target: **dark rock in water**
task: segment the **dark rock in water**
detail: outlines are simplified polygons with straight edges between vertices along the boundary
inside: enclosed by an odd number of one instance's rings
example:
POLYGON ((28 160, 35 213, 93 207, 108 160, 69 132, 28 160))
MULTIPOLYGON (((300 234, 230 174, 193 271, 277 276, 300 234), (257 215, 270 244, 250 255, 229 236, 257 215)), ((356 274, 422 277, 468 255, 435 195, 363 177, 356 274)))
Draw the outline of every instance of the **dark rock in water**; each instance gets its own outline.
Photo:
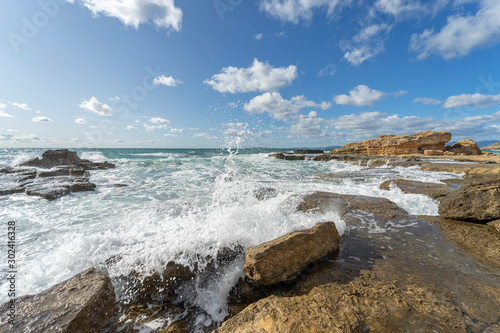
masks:
POLYGON ((266 188, 261 188, 257 190, 254 191, 254 195, 259 201, 266 200, 273 198, 275 198, 278 194, 277 190, 273 188, 268 188, 270 187, 266 188))
POLYGON ((270 154, 269 157, 274 157, 278 159, 284 159, 284 153, 273 153, 275 154, 270 154))
POLYGON ((470 184, 466 184, 461 188, 442 199, 439 208, 439 214, 443 217, 454 220, 476 222, 485 223, 493 220, 500 219, 500 176, 490 176, 488 177, 483 177, 472 180, 470 184))
POLYGON ((113 184, 113 187, 126 187, 129 185, 125 184, 113 184))
POLYGON ((447 184, 443 184, 424 182, 410 180, 400 179, 394 179, 385 181, 380 185, 380 189, 390 190, 391 184, 395 184, 403 193, 418 194, 423 194, 428 196, 434 199, 440 198, 450 194, 452 190, 447 184))
POLYGON ((335 158, 334 157, 334 156, 330 154, 321 154, 323 155, 319 155, 313 158, 313 161, 329 161, 335 158))
POLYGON ((10 310, 9 306, 10 302, 4 303, 0 308, 0 332, 10 332, 15 333, 34 332, 95 333, 100 332, 115 312, 115 295, 113 286, 109 277, 105 274, 93 268, 89 268, 81 273, 36 295, 23 296, 15 300, 16 313, 14 326, 8 323, 10 310))
POLYGON ((70 165, 76 167, 80 167, 86 170, 96 170, 101 169, 103 170, 113 168, 115 167, 115 165, 107 162, 98 163, 92 162, 88 160, 82 159, 78 156, 76 152, 65 149, 61 150, 49 150, 45 151, 42 155, 42 159, 36 158, 29 160, 18 165, 21 166, 26 166, 42 168, 46 169, 50 169, 57 166, 66 166, 70 165))
POLYGON ((113 164, 107 162, 101 163, 96 163, 82 159, 74 151, 64 150, 48 150, 43 153, 42 159, 35 158, 21 164, 17 167, 12 167, 0 169, 0 195, 5 195, 24 192, 28 195, 37 196, 50 200, 56 199, 73 192, 94 191, 97 185, 89 182, 90 173, 86 170, 93 170, 115 168, 113 164))
POLYGON ((294 154, 323 154, 324 152, 324 150, 299 150, 301 149, 293 151, 294 154))
POLYGON ((26 188, 26 194, 30 196, 38 196, 44 198, 48 200, 54 200, 63 196, 67 195, 71 193, 70 186, 68 185, 48 185, 40 184, 38 185, 30 186, 26 188))
POLYGON ((296 231, 265 243, 248 248, 246 252, 244 270, 245 274, 251 279, 259 284, 270 285, 296 278, 303 269, 311 263, 323 257, 338 248, 340 237, 333 222, 324 222, 306 230, 296 231))
POLYGON ((278 159, 291 160, 305 160, 305 156, 303 155, 298 155, 279 153, 274 153, 276 154, 271 154, 268 156, 273 157, 274 157, 278 159))

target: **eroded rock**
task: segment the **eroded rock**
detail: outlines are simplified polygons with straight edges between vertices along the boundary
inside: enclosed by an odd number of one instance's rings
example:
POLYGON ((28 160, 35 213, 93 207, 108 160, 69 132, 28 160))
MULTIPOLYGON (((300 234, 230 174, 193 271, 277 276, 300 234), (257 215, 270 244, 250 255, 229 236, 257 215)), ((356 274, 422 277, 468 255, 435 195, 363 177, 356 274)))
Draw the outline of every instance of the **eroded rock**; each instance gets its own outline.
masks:
POLYGON ((310 263, 319 259, 329 253, 337 249, 340 239, 338 232, 333 222, 317 223, 317 225, 309 229, 301 231, 296 231, 265 243, 248 248, 246 252, 244 270, 245 274, 254 281, 260 284, 269 285, 293 279, 310 263))
POLYGON ((443 197, 453 192, 449 185, 445 184, 432 183, 401 179, 394 179, 385 181, 380 185, 380 189, 390 190, 392 184, 398 187, 403 193, 418 194, 423 194, 435 199, 443 197))
POLYGON ((461 140, 452 145, 451 150, 451 152, 458 154, 473 155, 481 155, 482 153, 481 149, 480 149, 474 141, 470 139, 465 139, 467 140, 461 140))
POLYGON ((357 143, 350 143, 332 151, 333 154, 347 154, 371 156, 394 156, 401 155, 422 154, 426 150, 435 150, 444 151, 445 145, 451 138, 451 133, 447 132, 440 132, 426 131, 410 135, 383 135, 376 139, 367 140, 357 143))
POLYGON ((0 332, 24 333, 29 332, 63 332, 72 333, 76 332, 87 333, 99 333, 113 315, 115 311, 115 293, 109 277, 105 274, 93 268, 89 268, 81 273, 38 294, 19 297, 15 302, 17 311, 14 326, 8 323, 9 302, 3 304, 0 308, 0 332))

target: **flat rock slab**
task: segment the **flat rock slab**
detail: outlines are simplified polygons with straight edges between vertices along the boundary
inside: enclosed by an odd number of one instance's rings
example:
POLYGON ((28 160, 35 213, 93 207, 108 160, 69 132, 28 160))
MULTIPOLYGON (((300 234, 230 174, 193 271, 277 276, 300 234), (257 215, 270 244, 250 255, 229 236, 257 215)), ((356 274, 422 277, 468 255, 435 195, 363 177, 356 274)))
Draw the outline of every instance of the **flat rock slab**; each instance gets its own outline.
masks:
POLYGON ((494 220, 500 219, 500 184, 498 177, 489 176, 491 177, 483 177, 479 179, 473 179, 470 184, 466 184, 460 189, 454 192, 442 199, 439 208, 439 215, 446 218, 455 220, 485 223, 494 220))
POLYGON ((452 191, 449 185, 445 184, 432 183, 428 182, 423 182, 411 180, 399 179, 394 179, 385 181, 380 185, 380 189, 390 190, 391 184, 393 184, 399 188, 403 193, 412 194, 423 194, 435 199, 449 195, 452 191))
POLYGON ((266 285, 270 285, 296 278, 307 265, 323 257, 338 248, 340 237, 334 223, 332 222, 317 223, 317 225, 309 229, 301 231, 296 231, 265 243, 252 247, 248 248, 246 252, 244 271, 249 278, 260 284, 266 285))
POLYGON ((36 295, 26 295, 15 300, 16 312, 14 325, 8 322, 10 313, 9 302, 4 303, 0 308, 0 332, 20 333, 51 332, 84 333, 99 333, 115 312, 115 294, 110 278, 105 274, 93 268, 89 268, 81 273, 36 295))

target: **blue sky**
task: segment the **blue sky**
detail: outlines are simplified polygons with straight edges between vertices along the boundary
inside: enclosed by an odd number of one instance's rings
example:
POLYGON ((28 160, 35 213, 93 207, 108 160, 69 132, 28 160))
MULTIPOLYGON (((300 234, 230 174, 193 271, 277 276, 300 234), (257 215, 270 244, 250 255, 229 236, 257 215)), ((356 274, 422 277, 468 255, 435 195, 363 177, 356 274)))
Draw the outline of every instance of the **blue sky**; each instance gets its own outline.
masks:
POLYGON ((41 0, 37 1, 3 1, 0 13, 0 147, 160 147, 169 148, 224 147, 228 145, 275 147, 325 147, 372 138, 382 134, 401 134, 429 130, 452 131, 453 139, 500 140, 500 2, 495 0, 259 0, 254 2, 242 0, 179 1, 172 0, 41 0))

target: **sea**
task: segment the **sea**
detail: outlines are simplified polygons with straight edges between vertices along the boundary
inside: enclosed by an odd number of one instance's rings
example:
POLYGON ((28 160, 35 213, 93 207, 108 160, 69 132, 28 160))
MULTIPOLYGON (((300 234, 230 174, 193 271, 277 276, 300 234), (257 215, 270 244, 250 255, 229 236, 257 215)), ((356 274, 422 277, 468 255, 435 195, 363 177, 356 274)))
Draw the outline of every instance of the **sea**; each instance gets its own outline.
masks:
MULTIPOLYGON (((290 150, 284 149, 236 149, 74 149, 80 157, 98 162, 106 161, 116 164, 116 169, 91 171, 90 181, 97 184, 96 191, 75 193, 52 201, 22 194, 0 196, 0 265, 3 277, 8 273, 7 225, 10 220, 16 223, 16 296, 38 293, 79 273, 89 267, 95 267, 108 273, 114 281, 118 299, 123 300, 134 296, 119 284, 120 278, 134 272, 145 275, 162 271, 166 262, 172 261, 203 270, 207 264, 207 256, 215 257, 218 251, 225 248, 249 247, 275 238, 295 230, 305 229, 323 221, 333 221, 341 235, 349 229, 336 211, 305 213, 295 209, 304 195, 318 191, 388 198, 412 215, 437 215, 438 203, 425 195, 406 194, 394 186, 389 191, 378 189, 384 180, 399 178, 438 183, 443 179, 460 178, 458 174, 423 171, 417 166, 407 168, 382 166, 373 169, 337 161, 287 161, 269 157, 271 153, 290 150), (328 181, 322 180, 316 176, 328 173, 339 175, 328 181), (106 265, 110 258, 121 258, 115 266, 106 265), (115 184, 127 185, 118 188, 115 184)), ((226 301, 230 291, 243 275, 243 259, 241 255, 231 263, 219 268, 209 281, 195 280, 190 288, 183 288, 181 296, 186 304, 199 309, 199 322, 205 325, 222 322, 228 311, 226 301)), ((6 149, 0 149, 0 168, 14 166, 31 158, 40 157, 45 149, 6 149)), ((0 279, 0 303, 8 301, 9 280, 0 279)), ((384 228, 376 228, 369 232, 384 233, 384 228)))

